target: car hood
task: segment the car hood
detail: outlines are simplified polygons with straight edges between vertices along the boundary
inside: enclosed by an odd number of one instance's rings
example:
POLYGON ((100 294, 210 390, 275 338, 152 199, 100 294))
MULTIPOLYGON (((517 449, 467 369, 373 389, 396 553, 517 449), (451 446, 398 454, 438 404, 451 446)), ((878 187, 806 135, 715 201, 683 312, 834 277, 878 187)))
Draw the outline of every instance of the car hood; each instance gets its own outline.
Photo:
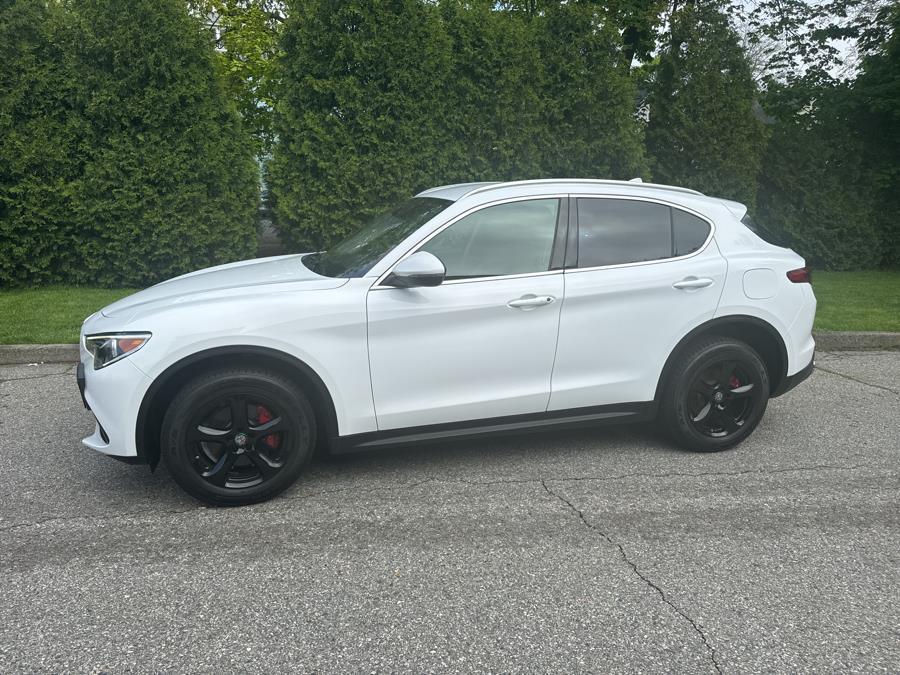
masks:
POLYGON ((207 268, 168 280, 117 301, 100 311, 103 316, 114 318, 128 317, 159 307, 196 302, 212 297, 220 298, 223 294, 233 296, 261 292, 261 287, 272 286, 274 290, 323 290, 340 287, 346 283, 348 279, 324 277, 309 270, 301 261, 305 254, 296 254, 243 261, 207 268))

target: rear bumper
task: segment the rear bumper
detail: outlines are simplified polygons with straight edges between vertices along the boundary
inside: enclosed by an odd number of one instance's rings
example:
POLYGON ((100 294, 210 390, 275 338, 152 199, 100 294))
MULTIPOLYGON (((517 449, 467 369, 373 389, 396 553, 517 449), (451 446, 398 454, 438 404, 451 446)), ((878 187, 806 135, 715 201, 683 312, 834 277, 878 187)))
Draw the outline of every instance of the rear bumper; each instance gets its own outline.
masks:
POLYGON ((785 377, 780 385, 771 395, 772 398, 780 396, 791 390, 808 378, 813 372, 815 364, 814 354, 813 357, 805 367, 793 374, 785 377))

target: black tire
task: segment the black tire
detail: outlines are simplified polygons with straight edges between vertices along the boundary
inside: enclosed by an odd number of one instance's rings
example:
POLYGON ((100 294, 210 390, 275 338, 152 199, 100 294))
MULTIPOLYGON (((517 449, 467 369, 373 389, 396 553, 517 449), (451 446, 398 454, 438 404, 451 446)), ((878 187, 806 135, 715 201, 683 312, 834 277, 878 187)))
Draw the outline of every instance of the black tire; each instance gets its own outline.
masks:
POLYGON ((663 429, 676 444, 685 449, 700 452, 716 452, 735 446, 752 433, 764 414, 770 394, 768 373, 762 359, 749 345, 734 339, 722 337, 701 338, 689 347, 678 357, 666 381, 661 400, 659 414, 663 429))
POLYGON ((316 438, 315 416, 307 397, 296 383, 271 371, 253 368, 226 368, 204 373, 186 383, 171 402, 163 421, 161 435, 161 456, 172 477, 183 489, 198 500, 216 506, 235 506, 265 501, 277 495, 294 483, 313 454, 316 438))

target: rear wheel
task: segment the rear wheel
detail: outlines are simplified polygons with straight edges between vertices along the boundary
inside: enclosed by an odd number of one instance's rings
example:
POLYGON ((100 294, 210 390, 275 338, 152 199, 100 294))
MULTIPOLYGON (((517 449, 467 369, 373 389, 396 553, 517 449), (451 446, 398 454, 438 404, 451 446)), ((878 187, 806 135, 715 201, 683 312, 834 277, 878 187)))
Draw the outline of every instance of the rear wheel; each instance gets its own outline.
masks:
POLYGON ((769 381, 766 368, 758 354, 747 344, 730 338, 712 337, 697 342, 678 358, 666 384, 661 401, 660 416, 665 430, 676 443, 685 449, 703 452, 714 452, 732 447, 746 438, 758 424, 765 411, 769 396, 769 381))
POLYGON ((239 505, 263 501, 280 493, 295 481, 312 454, 316 432, 314 414, 306 396, 295 383, 269 371, 252 369, 223 369, 201 375, 187 383, 172 401, 163 422, 161 438, 162 458, 176 482, 195 498, 213 505, 239 505))

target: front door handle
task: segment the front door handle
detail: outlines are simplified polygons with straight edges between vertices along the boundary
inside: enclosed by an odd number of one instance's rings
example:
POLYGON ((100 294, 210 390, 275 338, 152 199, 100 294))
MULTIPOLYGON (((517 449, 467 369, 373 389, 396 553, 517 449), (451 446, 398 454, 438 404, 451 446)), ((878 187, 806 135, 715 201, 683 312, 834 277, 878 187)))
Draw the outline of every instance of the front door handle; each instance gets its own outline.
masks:
POLYGON ((548 305, 554 302, 556 298, 548 295, 536 296, 532 294, 528 294, 516 299, 512 300, 507 303, 507 306, 511 308, 524 309, 526 310, 548 305))
POLYGON ((714 282, 714 280, 709 278, 699 278, 690 276, 672 284, 673 288, 681 290, 695 290, 711 286, 714 282))

